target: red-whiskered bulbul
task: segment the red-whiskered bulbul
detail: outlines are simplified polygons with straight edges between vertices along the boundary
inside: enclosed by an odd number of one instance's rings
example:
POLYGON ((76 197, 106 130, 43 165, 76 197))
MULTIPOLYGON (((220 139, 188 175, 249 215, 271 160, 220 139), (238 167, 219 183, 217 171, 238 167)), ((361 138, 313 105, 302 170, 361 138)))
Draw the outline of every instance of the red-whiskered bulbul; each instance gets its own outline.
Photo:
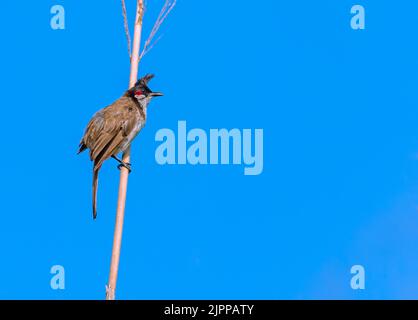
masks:
POLYGON ((90 149, 90 160, 94 161, 93 174, 93 186, 92 190, 93 202, 93 218, 95 219, 97 215, 97 197, 98 175, 100 169, 104 161, 112 157, 120 163, 119 168, 122 166, 127 168, 131 173, 131 165, 122 161, 117 155, 126 151, 134 139, 144 126, 146 122, 147 112, 147 108, 151 100, 155 97, 162 96, 162 93, 151 91, 148 86, 148 82, 155 76, 151 74, 148 74, 136 82, 135 86, 125 92, 123 96, 110 105, 96 112, 88 124, 83 137, 79 145, 79 149, 78 154, 87 149, 90 149))

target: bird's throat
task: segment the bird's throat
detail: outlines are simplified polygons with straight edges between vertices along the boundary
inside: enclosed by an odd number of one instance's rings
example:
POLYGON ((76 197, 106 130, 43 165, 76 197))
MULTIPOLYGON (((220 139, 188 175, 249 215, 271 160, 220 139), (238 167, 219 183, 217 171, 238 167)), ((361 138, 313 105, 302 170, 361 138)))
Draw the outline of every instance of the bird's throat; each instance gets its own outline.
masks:
POLYGON ((147 108, 148 104, 146 100, 144 99, 137 99, 136 97, 132 97, 132 99, 134 102, 139 111, 143 116, 145 119, 147 112, 147 108))

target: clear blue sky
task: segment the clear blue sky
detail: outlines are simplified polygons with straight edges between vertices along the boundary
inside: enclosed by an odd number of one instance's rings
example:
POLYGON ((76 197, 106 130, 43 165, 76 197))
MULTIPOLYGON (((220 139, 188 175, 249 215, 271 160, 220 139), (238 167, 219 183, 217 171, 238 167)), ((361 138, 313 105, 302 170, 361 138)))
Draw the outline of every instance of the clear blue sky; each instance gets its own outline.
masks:
MULTIPOLYGON (((413 1, 274 1, 204 1, 180 0, 162 30, 163 38, 143 61, 139 73, 153 72, 157 75, 150 86, 166 94, 150 106, 148 124, 134 143, 132 157, 134 169, 130 179, 117 297, 123 299, 217 299, 418 298, 418 85, 417 4, 413 1), (258 176, 244 176, 237 166, 159 166, 155 161, 155 133, 161 128, 176 128, 178 120, 186 120, 189 128, 262 128, 264 132, 264 172, 258 176), (356 32, 350 28, 350 6, 359 3, 366 7, 366 30, 356 32), (362 264, 366 271, 366 290, 356 292, 350 288, 350 266, 362 264)), ((73 299, 103 299, 108 276, 119 175, 113 160, 105 164, 100 176, 98 220, 91 220, 91 164, 86 153, 76 157, 77 146, 91 114, 118 98, 128 85, 129 63, 119 1, 91 1, 45 0, 41 1, 3 1, 0 6, 1 56, 2 155, 1 159, 0 298, 73 299), (66 29, 55 31, 50 28, 50 8, 57 3, 66 8, 66 29), (50 289, 51 265, 63 265, 66 273, 65 291, 50 289)), ((148 1, 144 33, 148 33, 163 1, 148 1)), ((131 25, 135 0, 127 0, 131 25)))

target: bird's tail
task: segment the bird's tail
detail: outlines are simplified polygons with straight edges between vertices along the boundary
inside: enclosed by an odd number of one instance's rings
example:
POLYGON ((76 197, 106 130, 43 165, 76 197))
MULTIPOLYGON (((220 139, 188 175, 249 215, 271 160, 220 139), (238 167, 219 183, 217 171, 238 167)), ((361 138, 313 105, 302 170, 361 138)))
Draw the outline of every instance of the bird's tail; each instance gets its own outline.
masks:
POLYGON ((77 153, 78 154, 82 153, 83 151, 87 149, 87 147, 84 142, 83 140, 82 140, 79 145, 79 149, 77 153))
POLYGON ((98 180, 98 176, 100 168, 100 167, 98 168, 94 168, 93 173, 93 178, 92 193, 92 197, 93 203, 92 201, 93 213, 93 219, 96 219, 97 215, 97 196, 98 180))

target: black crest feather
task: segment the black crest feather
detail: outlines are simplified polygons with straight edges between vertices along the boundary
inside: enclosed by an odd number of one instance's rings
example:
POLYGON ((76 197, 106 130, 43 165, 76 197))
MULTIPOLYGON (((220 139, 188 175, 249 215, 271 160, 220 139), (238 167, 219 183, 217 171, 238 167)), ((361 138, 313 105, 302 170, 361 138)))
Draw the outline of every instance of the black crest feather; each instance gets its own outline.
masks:
POLYGON ((132 96, 137 89, 142 89, 142 91, 149 92, 151 92, 147 85, 149 81, 153 78, 154 78, 154 74, 148 74, 138 80, 135 84, 133 88, 129 89, 125 94, 125 96, 132 96))
POLYGON ((147 86, 148 82, 153 78, 154 78, 154 74, 148 74, 146 75, 140 79, 139 79, 135 85, 135 86, 139 86, 144 85, 142 86, 147 86))

